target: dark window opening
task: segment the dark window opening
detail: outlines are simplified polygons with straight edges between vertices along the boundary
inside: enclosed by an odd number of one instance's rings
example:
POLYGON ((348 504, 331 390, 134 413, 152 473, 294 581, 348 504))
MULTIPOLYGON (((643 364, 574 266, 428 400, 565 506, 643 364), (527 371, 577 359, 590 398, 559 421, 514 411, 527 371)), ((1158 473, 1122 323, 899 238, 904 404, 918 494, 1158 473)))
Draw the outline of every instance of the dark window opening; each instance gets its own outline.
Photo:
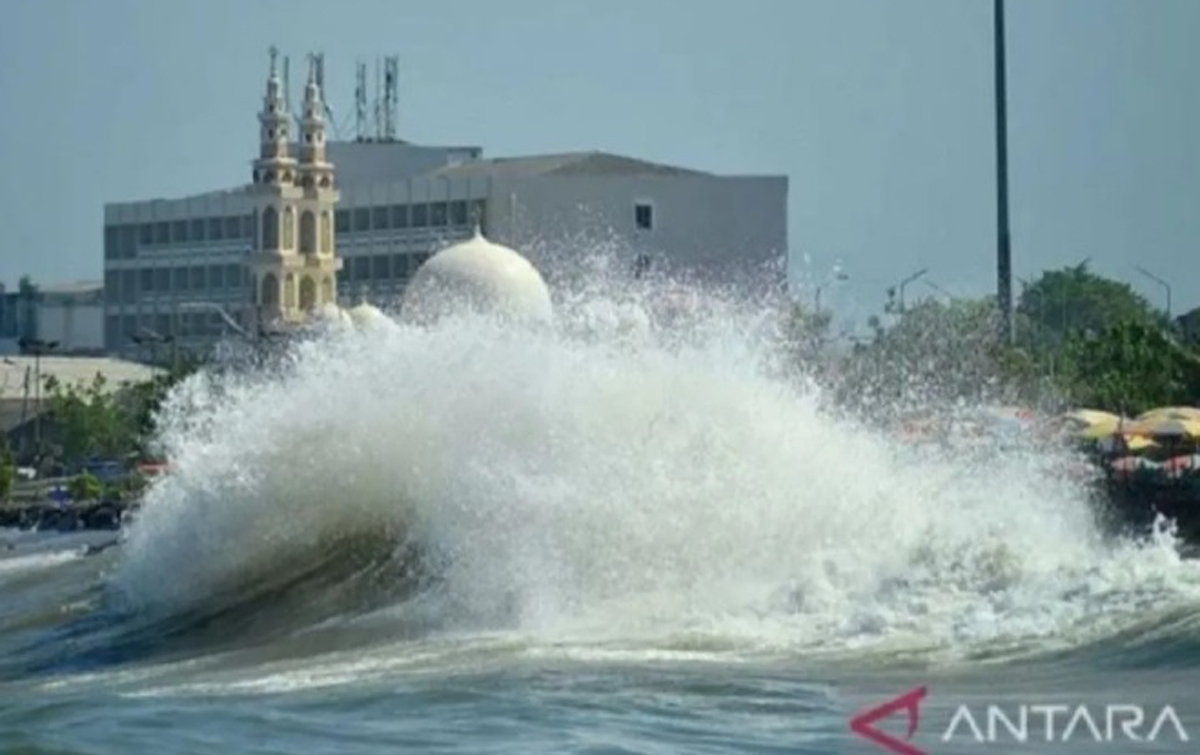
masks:
POLYGON ((653 230, 653 207, 649 204, 640 203, 635 205, 635 225, 638 230, 653 230))

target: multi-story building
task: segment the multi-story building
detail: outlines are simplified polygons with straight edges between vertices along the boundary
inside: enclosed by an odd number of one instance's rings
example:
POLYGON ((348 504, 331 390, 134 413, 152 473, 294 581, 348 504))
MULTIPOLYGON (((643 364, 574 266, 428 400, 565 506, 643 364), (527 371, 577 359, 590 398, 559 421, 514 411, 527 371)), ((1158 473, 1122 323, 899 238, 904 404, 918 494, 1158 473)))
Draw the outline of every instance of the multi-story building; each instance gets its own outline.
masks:
POLYGON ((130 352, 134 336, 147 331, 199 347, 228 328, 219 308, 245 326, 267 317, 295 321, 310 307, 334 299, 345 305, 365 294, 382 305, 397 295, 417 267, 440 247, 469 236, 477 223, 492 240, 517 248, 543 268, 579 247, 602 242, 626 262, 724 280, 741 270, 772 268, 778 276, 786 276, 788 183, 786 176, 722 176, 595 151, 486 160, 478 146, 421 146, 398 141, 325 142, 322 96, 310 65, 297 143, 291 140, 292 116, 273 61, 260 120, 260 150, 249 185, 180 199, 107 204, 105 208, 105 343, 111 352, 130 352))

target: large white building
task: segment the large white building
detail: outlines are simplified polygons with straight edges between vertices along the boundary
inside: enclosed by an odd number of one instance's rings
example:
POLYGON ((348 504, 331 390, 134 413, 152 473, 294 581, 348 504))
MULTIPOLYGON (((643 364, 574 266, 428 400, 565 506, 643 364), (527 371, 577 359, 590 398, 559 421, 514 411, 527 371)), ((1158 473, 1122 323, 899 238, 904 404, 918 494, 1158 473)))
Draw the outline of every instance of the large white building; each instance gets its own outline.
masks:
POLYGON ((742 271, 773 269, 781 282, 786 273, 788 184, 786 176, 722 176, 598 151, 487 160, 477 146, 420 146, 398 141, 326 142, 321 96, 311 64, 301 116, 294 120, 273 60, 260 117, 260 151, 248 185, 184 198, 106 204, 104 234, 105 304, 104 340, 109 352, 133 352, 133 337, 147 331, 198 346, 221 334, 227 326, 214 304, 246 326, 270 318, 294 320, 332 296, 345 305, 363 295, 384 303, 396 295, 419 265, 441 246, 469 236, 477 222, 491 239, 522 251, 541 267, 568 247, 604 239, 626 262, 726 281, 742 271), (292 141, 292 123, 299 125, 300 139, 292 141))

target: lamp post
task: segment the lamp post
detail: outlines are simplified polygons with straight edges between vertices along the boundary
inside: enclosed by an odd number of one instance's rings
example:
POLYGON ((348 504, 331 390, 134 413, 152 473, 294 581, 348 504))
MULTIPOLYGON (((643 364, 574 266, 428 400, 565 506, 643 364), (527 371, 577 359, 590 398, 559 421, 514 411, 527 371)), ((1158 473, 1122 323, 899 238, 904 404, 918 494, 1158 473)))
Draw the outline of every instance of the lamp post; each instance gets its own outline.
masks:
POLYGON ((836 282, 842 282, 849 279, 849 275, 840 269, 835 269, 833 273, 814 288, 814 313, 819 315, 821 310, 821 297, 823 289, 836 282))
POLYGON ((994 58, 997 179, 997 296, 1001 319, 1001 335, 1004 343, 1011 343, 1015 337, 1013 319, 1011 244, 1009 224, 1006 110, 1006 78, 1004 12, 1004 0, 994 0, 994 58))
POLYGON ((219 304, 212 302, 196 301, 198 302, 184 302, 179 305, 180 311, 205 311, 214 312, 220 316, 225 324, 232 330, 248 340, 252 340, 255 338, 244 328, 219 304))
POLYGON ((1171 287, 1169 283, 1150 272, 1143 267, 1137 266, 1136 270, 1151 280, 1155 282, 1164 289, 1166 301, 1166 316, 1169 327, 1171 320, 1172 301, 1171 298, 1171 287))
POLYGON ((42 415, 41 394, 40 359, 42 355, 50 352, 59 346, 58 341, 47 341, 35 338, 21 338, 18 343, 21 350, 34 356, 35 424, 34 428, 35 438, 35 452, 40 464, 41 454, 41 421, 42 415))
POLYGON ((150 343, 150 360, 153 364, 158 365, 158 343, 170 343, 170 368, 174 370, 176 362, 176 342, 174 334, 166 335, 148 328, 143 328, 141 333, 134 335, 129 339, 140 346, 150 343))
POLYGON ((902 315, 905 311, 905 289, 907 285, 923 277, 927 272, 927 268, 922 268, 902 280, 897 285, 899 311, 902 315))

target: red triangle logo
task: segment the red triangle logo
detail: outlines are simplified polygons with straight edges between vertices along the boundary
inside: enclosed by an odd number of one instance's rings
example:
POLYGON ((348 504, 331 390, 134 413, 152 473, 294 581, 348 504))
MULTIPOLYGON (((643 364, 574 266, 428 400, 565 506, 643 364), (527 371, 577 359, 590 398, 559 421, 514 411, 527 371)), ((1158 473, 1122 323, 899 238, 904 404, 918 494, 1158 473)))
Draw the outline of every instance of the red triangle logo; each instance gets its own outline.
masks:
POLYGON ((850 720, 850 729, 856 734, 897 755, 928 755, 923 751, 908 742, 918 729, 920 715, 919 710, 920 701, 927 695, 927 687, 919 686, 876 707, 860 712, 850 720), (907 714, 908 724, 907 734, 903 740, 876 728, 875 723, 903 710, 907 714))

